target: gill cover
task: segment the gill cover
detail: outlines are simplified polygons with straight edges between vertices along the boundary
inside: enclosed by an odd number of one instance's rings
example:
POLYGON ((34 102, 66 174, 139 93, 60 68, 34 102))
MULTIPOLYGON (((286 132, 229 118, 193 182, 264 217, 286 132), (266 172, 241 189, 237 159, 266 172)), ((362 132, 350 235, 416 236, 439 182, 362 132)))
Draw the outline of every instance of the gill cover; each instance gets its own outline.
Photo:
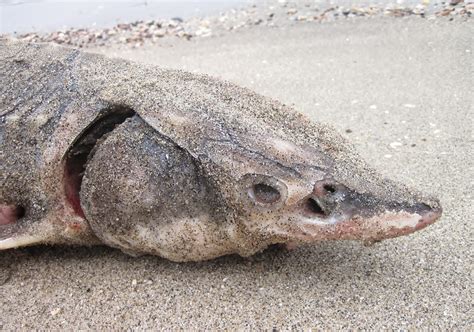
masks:
MULTIPOLYGON (((200 231, 202 237, 219 231, 219 221, 224 222, 219 204, 218 192, 202 172, 196 160, 185 151, 150 127, 137 115, 126 119, 98 142, 89 155, 80 187, 80 201, 83 212, 93 231, 104 243, 132 254, 155 254, 179 260, 180 256, 190 255, 191 248, 198 244, 196 233, 200 231), (217 229, 202 231, 204 227, 214 227, 217 229), (206 226, 206 220, 214 221, 206 226)), ((202 238, 202 242, 210 241, 202 238)))

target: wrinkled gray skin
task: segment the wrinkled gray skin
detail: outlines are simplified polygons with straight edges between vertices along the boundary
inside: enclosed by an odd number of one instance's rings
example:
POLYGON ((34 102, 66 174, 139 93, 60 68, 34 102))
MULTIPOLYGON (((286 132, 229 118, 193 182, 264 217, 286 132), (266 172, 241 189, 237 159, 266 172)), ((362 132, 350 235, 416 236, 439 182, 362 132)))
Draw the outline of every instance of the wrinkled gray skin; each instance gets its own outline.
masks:
POLYGON ((327 239, 358 239, 369 242, 411 233, 435 221, 442 212, 438 201, 381 177, 364 163, 350 145, 332 128, 315 123, 286 106, 229 83, 206 76, 139 65, 54 46, 35 45, 0 40, 0 159, 0 250, 34 244, 107 244, 131 254, 154 254, 176 261, 198 261, 233 253, 248 257, 272 244, 282 243, 290 246, 327 239))

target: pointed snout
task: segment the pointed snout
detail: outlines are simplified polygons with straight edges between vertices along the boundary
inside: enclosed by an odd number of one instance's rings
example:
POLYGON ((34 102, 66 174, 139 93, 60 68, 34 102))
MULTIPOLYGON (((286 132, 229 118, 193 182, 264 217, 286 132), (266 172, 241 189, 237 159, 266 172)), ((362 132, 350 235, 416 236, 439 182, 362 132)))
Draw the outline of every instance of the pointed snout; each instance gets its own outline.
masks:
POLYGON ((369 192, 358 192, 332 180, 324 180, 316 183, 312 193, 302 201, 303 210, 306 218, 306 222, 317 226, 320 230, 324 227, 325 233, 325 238, 338 239, 336 238, 371 240, 375 241, 409 234, 432 224, 441 217, 442 208, 438 200, 404 188, 397 188, 400 195, 390 195, 376 194, 369 192))
POLYGON ((398 201, 380 201, 378 212, 371 217, 367 218, 365 224, 364 238, 377 241, 384 239, 407 235, 422 229, 436 222, 442 216, 442 209, 439 200, 416 193, 411 193, 414 195, 410 200, 406 201, 402 200, 398 201))
POLYGON ((443 211, 439 200, 431 198, 428 204, 422 203, 415 207, 414 212, 420 214, 421 218, 415 228, 418 230, 426 227, 427 226, 432 224, 438 220, 441 216, 443 211))
POLYGON ((418 229, 420 229, 432 224, 441 217, 442 213, 442 210, 440 209, 436 209, 438 210, 433 210, 425 213, 422 215, 422 219, 419 221, 419 225, 418 229))

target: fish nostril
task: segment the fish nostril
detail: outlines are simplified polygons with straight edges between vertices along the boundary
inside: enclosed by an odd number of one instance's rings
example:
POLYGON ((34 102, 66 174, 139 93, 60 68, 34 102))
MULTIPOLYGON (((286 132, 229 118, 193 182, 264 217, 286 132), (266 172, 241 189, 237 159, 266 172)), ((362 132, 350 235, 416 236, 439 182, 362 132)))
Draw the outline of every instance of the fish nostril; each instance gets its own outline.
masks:
POLYGON ((335 186, 334 186, 330 184, 325 184, 323 187, 325 191, 331 194, 335 193, 337 191, 335 186))
POLYGON ((334 181, 323 180, 323 181, 316 182, 314 186, 313 195, 315 197, 320 197, 333 196, 337 194, 342 189, 340 185, 336 183, 332 182, 334 181))
POLYGON ((326 214, 322 207, 321 206, 316 200, 312 198, 308 198, 305 203, 304 206, 305 211, 307 214, 321 216, 326 216, 326 214))

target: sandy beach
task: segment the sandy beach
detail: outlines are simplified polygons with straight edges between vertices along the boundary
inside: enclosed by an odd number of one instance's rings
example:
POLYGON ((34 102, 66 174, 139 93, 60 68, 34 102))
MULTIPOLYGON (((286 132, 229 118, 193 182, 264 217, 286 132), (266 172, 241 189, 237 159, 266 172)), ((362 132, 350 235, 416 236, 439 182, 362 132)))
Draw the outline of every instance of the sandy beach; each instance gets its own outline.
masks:
POLYGON ((444 209, 443 217, 438 223, 420 232, 367 247, 358 242, 324 242, 290 251, 271 249, 249 259, 231 256, 207 262, 178 264, 156 257, 131 257, 111 248, 36 247, 0 252, 0 330, 117 329, 244 329, 306 329, 400 329, 473 330, 473 194, 474 188, 473 127, 473 45, 474 27, 471 20, 427 19, 410 16, 365 18, 324 22, 296 22, 274 25, 253 25, 238 31, 225 31, 207 38, 168 38, 136 48, 120 45, 93 48, 88 50, 135 61, 207 74, 234 82, 293 106, 314 120, 331 124, 355 145, 363 157, 384 174, 439 197, 444 209))

